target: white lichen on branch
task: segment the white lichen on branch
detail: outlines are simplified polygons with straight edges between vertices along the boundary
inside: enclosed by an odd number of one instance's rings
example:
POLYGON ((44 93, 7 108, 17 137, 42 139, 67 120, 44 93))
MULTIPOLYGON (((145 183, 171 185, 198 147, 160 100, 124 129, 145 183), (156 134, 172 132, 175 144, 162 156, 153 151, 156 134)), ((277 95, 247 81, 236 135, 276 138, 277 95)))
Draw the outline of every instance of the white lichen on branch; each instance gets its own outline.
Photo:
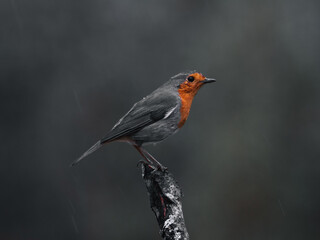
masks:
POLYGON ((155 170, 151 168, 146 164, 142 164, 142 175, 146 185, 148 192, 150 200, 151 207, 156 216, 160 229, 160 234, 164 240, 189 240, 189 235, 186 228, 183 215, 181 199, 182 194, 180 188, 177 184, 171 173, 165 171, 155 170))

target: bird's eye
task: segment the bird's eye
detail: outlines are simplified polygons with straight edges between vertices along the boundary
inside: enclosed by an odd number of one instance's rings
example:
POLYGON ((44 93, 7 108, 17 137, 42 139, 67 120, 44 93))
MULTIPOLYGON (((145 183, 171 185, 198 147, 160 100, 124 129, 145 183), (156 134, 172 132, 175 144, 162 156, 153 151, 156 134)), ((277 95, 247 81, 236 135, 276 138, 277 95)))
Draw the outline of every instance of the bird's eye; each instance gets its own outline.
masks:
POLYGON ((192 76, 190 76, 186 79, 190 82, 193 82, 194 81, 194 77, 192 76))

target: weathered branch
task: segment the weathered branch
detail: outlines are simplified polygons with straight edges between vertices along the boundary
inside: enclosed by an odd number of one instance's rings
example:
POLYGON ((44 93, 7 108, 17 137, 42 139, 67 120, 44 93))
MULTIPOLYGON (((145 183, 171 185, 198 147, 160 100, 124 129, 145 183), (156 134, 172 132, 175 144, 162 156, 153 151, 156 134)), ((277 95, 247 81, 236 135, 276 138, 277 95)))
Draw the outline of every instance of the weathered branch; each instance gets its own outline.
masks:
POLYGON ((172 174, 167 171, 155 170, 148 165, 144 163, 141 164, 142 170, 142 176, 145 182, 150 200, 151 207, 156 216, 159 225, 161 237, 165 240, 189 240, 189 235, 186 228, 183 215, 181 199, 182 195, 180 187, 177 184, 172 174))

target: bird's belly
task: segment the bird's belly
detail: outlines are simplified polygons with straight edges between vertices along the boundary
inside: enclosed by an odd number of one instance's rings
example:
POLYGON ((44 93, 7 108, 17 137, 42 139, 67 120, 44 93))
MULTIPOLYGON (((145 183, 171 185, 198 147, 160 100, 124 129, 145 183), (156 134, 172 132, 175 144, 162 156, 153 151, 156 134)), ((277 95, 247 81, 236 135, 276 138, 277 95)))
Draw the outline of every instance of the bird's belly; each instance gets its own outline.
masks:
POLYGON ((157 122, 146 127, 131 136, 131 139, 138 142, 141 142, 141 144, 150 143, 156 143, 161 141, 173 134, 178 130, 177 124, 173 122, 171 123, 166 122, 168 121, 163 120, 158 122, 157 122))

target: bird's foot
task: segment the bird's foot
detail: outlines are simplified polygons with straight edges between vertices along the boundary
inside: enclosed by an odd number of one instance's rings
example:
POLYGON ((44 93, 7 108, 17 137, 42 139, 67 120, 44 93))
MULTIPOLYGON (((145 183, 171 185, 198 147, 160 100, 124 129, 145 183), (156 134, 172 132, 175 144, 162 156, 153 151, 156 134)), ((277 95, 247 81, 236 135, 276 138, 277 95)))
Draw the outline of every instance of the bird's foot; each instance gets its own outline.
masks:
POLYGON ((152 171, 154 172, 159 171, 163 172, 167 171, 168 168, 159 163, 160 162, 150 164, 150 163, 144 160, 140 160, 139 162, 138 160, 137 167, 139 167, 141 165, 145 165, 154 170, 152 171))
POLYGON ((139 162, 138 160, 137 167, 139 167, 141 165, 146 165, 152 169, 154 170, 152 171, 156 171, 157 169, 158 168, 152 165, 148 162, 144 160, 140 160, 139 162))
POLYGON ((164 166, 158 162, 157 161, 157 165, 156 169, 159 171, 163 172, 167 171, 168 168, 164 166))

